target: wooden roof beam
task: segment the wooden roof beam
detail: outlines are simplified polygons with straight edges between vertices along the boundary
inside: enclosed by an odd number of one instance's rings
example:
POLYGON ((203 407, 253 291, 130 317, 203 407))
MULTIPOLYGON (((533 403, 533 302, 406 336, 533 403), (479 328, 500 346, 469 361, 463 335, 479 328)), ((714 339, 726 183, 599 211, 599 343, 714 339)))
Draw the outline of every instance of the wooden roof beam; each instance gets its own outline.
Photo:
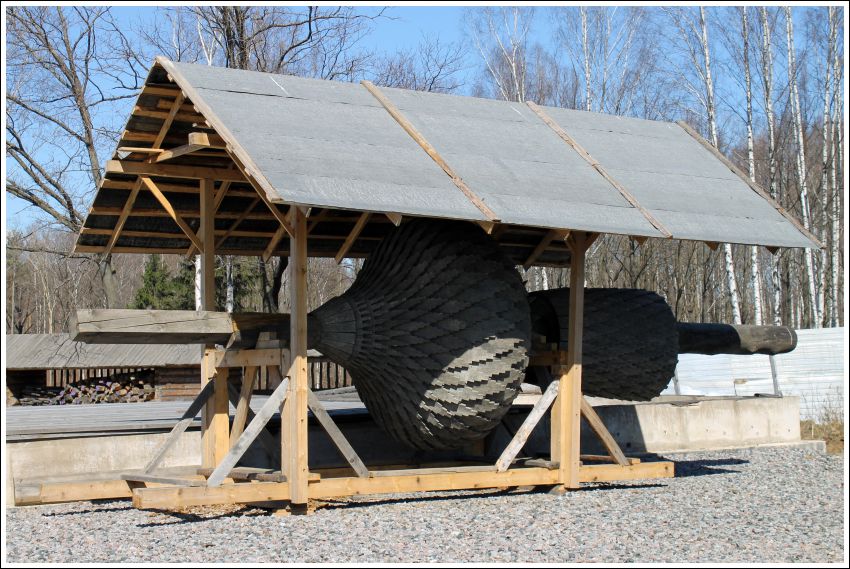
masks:
POLYGON ((127 200, 126 200, 112 233, 103 251, 104 256, 108 256, 112 251, 128 218, 142 185, 142 181, 139 177, 134 183, 127 200))
POLYGON ((343 244, 335 256, 335 260, 338 264, 343 260, 357 239, 370 218, 370 212, 363 212, 351 231, 345 240, 343 244))
POLYGON ((565 240, 571 235, 569 230, 550 229, 541 240, 523 264, 523 268, 526 269, 530 268, 555 239, 565 240))
POLYGON ((154 196, 160 203, 169 215, 186 235, 196 248, 202 250, 203 246, 200 240, 194 232, 183 219, 181 215, 177 213, 170 202, 151 179, 145 176, 141 176, 140 179, 145 186, 154 196))
POLYGON ((235 182, 246 182, 244 176, 237 170, 226 168, 203 167, 188 165, 161 164, 145 162, 134 162, 123 160, 108 160, 106 166, 106 174, 121 174, 145 176, 154 176, 197 179, 211 179, 235 182))

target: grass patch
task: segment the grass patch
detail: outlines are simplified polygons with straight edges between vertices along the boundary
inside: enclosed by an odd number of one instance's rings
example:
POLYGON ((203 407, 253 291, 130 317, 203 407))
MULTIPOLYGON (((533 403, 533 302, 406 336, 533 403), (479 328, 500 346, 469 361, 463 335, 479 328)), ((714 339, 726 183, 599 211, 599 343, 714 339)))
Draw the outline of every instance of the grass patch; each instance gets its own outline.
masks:
POLYGON ((824 423, 811 420, 805 420, 801 422, 801 438, 804 440, 824 440, 826 444, 826 449, 829 454, 842 454, 844 451, 844 421, 840 420, 824 423))

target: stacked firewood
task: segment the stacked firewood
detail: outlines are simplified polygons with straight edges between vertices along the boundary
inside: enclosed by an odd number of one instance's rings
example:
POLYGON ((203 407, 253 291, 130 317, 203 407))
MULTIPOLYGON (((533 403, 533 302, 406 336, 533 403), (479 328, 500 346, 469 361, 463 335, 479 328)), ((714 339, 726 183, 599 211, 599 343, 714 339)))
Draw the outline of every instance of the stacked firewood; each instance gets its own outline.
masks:
POLYGON ((136 402, 149 401, 155 399, 155 390, 152 373, 148 372, 139 372, 141 373, 119 374, 105 378, 94 378, 70 384, 63 389, 54 399, 52 404, 78 404, 136 402))

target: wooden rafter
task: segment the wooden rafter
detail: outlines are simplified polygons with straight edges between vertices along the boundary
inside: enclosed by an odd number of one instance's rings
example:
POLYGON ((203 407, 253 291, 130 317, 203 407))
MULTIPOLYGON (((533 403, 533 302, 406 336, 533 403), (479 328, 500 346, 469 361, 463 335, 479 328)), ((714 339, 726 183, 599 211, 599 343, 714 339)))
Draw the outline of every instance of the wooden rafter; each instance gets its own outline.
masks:
POLYGON ((206 178, 225 181, 244 182, 246 178, 237 170, 226 168, 203 167, 188 165, 164 164, 145 162, 134 162, 123 160, 109 160, 106 164, 106 174, 123 174, 147 176, 157 176, 178 178, 201 179, 206 178))
POLYGON ((154 148, 159 148, 161 147, 166 135, 179 111, 185 99, 185 95, 180 91, 172 104, 171 109, 164 118, 164 121, 160 128, 160 130, 155 139, 153 145, 154 148))
POLYGON ((541 240, 522 265, 526 269, 532 266, 535 262, 550 245, 554 240, 558 239, 565 240, 569 235, 571 231, 567 230, 551 229, 541 240))
POLYGON ((345 240, 343 244, 335 256, 335 260, 338 264, 343 260, 357 239, 359 235, 368 222, 371 214, 368 212, 363 212, 351 231, 345 240))
POLYGON ((200 240, 195 233, 183 219, 181 215, 175 210, 169 201, 152 180, 145 176, 141 176, 140 180, 159 202, 169 215, 186 235, 198 250, 203 250, 203 246, 200 240))
POLYGON ((270 259, 281 240, 288 234, 288 232, 285 227, 280 225, 274 234, 271 238, 262 255, 263 260, 267 262, 270 259))
POLYGON ((403 218, 402 214, 396 213, 385 212, 384 214, 395 226, 399 226, 401 223, 403 218))
POLYGON ((130 194, 122 208, 115 226, 103 252, 105 256, 111 253, 119 237, 132 209, 142 185, 142 181, 140 177, 133 184, 130 194))

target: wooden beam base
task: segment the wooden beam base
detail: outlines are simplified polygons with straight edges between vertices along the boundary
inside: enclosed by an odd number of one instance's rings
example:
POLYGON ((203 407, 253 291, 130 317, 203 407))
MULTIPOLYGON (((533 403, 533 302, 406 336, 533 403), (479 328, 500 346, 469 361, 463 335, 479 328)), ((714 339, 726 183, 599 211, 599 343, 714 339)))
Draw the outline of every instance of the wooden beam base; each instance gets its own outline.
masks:
MULTIPOLYGON (((317 499, 362 495, 529 486, 558 486, 558 470, 543 468, 516 468, 503 472, 497 472, 490 467, 455 467, 443 469, 408 470, 403 474, 390 474, 366 478, 345 477, 312 479, 309 485, 309 499, 317 499)), ((289 500, 289 485, 285 482, 255 482, 250 483, 225 484, 218 487, 164 487, 138 488, 133 491, 133 505, 142 509, 173 509, 191 506, 226 504, 243 504, 267 501, 289 500)), ((580 482, 607 482, 642 479, 671 478, 674 470, 672 462, 644 462, 622 466, 612 464, 586 465, 579 468, 580 482)))

